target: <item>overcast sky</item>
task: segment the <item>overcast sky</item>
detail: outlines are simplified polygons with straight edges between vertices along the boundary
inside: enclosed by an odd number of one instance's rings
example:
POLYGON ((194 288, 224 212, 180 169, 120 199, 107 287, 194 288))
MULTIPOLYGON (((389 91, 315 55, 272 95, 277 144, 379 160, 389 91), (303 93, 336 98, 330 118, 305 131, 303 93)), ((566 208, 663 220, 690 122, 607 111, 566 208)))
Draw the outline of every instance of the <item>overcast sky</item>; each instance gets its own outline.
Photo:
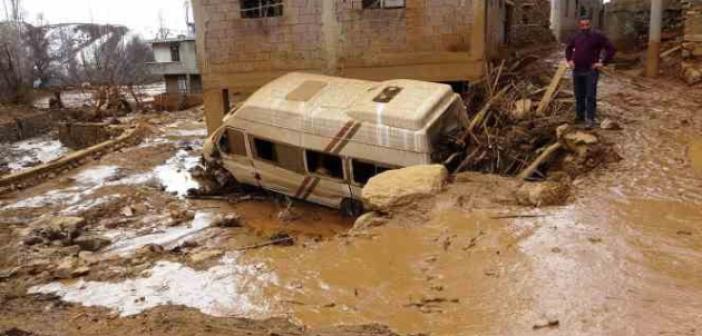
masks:
MULTIPOLYGON (((161 13, 165 26, 181 33, 186 31, 185 20, 185 0, 22 0, 25 16, 25 20, 33 23, 37 21, 37 15, 41 13, 49 23, 84 22, 119 24, 126 26, 147 38, 153 38, 159 27, 159 14, 161 13)), ((192 21, 192 12, 190 16, 192 21)))

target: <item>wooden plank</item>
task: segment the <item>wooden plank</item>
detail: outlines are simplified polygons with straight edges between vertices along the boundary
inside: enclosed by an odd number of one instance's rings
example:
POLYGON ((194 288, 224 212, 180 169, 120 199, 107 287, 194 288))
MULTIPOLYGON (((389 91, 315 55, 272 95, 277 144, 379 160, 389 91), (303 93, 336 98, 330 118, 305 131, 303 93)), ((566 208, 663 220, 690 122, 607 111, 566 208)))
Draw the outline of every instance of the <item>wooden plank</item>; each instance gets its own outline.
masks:
POLYGON ((546 110, 550 104, 560 84, 562 79, 566 72, 568 68, 567 63, 561 63, 548 88, 536 111, 536 115, 543 115, 546 110))
POLYGON ((547 160, 563 146, 559 143, 555 143, 550 146, 525 169, 518 175, 518 179, 526 179, 533 175, 540 165, 544 163, 547 160))

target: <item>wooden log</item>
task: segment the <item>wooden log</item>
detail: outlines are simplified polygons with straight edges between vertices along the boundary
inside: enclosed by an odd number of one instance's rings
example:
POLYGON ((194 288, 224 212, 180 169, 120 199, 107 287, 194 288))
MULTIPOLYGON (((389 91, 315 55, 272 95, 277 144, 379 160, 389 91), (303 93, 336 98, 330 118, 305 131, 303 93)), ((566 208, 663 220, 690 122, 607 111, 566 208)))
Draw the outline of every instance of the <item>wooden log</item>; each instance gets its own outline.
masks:
POLYGON ((543 115, 546 110, 550 104, 560 84, 562 79, 566 72, 568 68, 567 63, 561 63, 548 88, 536 111, 536 115, 543 115))
POLYGON ((528 178, 535 173, 540 165, 541 165, 560 149, 563 147, 560 143, 556 143, 551 145, 525 169, 518 175, 518 178, 523 180, 528 178))
POLYGON ((509 90, 510 86, 506 86, 501 90, 489 99, 485 105, 473 119, 467 129, 463 137, 463 140, 466 141, 473 132, 478 125, 481 124, 486 117, 492 105, 503 96, 509 90))

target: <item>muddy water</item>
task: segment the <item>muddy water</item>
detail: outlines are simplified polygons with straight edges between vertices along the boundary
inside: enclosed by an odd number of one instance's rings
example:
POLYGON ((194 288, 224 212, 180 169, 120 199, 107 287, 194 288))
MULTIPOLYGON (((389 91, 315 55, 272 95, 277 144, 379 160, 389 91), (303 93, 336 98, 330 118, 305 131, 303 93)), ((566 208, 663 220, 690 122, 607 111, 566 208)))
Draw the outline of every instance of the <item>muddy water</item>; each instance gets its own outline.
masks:
POLYGON ((697 174, 702 175, 702 139, 697 139, 692 141, 690 145, 688 150, 688 154, 691 164, 693 168, 697 174))
MULTIPOLYGON (((602 79, 602 113, 622 124, 624 131, 601 134, 606 140, 614 142, 624 161, 576 180, 573 200, 569 206, 539 209, 469 209, 453 205, 461 202, 440 202, 424 214, 431 219, 423 220, 410 213, 397 215, 393 222, 361 236, 342 237, 287 247, 261 248, 221 259, 219 264, 207 270, 196 271, 175 263, 160 263, 147 275, 109 285, 102 283, 51 284, 36 291, 61 293, 67 301, 110 307, 125 315, 170 302, 191 306, 214 316, 234 315, 255 318, 285 316, 310 327, 372 323, 386 324, 398 332, 438 335, 514 335, 537 334, 579 335, 695 335, 702 324, 702 184, 699 173, 701 117, 697 116, 701 100, 683 88, 650 85, 644 89, 610 78, 602 79), (541 214, 538 218, 494 219, 497 211, 501 214, 541 214), (161 291, 149 290, 154 283, 167 284, 161 291), (185 280, 194 285, 179 287, 179 280, 185 280), (191 300, 193 293, 201 294, 202 300, 191 300), (113 301, 99 299, 115 296, 113 301), (128 297, 130 291, 139 297, 128 297)), ((216 202, 194 202, 192 206, 225 213, 235 211, 242 215, 254 234, 227 234, 217 237, 215 246, 234 249, 257 241, 258 236, 283 231, 311 235, 334 235, 348 230, 349 221, 338 219, 332 210, 303 205, 294 207, 298 213, 278 215, 286 206, 272 202, 249 202, 233 205, 216 202)))

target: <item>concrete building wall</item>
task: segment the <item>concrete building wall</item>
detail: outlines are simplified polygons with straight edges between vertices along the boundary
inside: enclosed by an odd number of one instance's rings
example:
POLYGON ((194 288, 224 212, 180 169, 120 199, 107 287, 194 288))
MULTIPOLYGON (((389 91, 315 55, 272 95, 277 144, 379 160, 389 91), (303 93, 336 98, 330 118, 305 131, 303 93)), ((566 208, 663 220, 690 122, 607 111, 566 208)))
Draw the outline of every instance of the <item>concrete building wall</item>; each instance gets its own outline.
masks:
POLYGON ((379 80, 394 78, 406 78, 436 81, 462 81, 480 78, 484 70, 484 60, 501 46, 504 39, 498 29, 504 26, 503 12, 506 5, 506 0, 405 0, 405 8, 393 9, 363 9, 362 0, 283 0, 283 16, 242 19, 239 0, 196 0, 194 4, 206 109, 211 121, 208 125, 210 131, 217 127, 225 108, 223 94, 253 91, 261 85, 285 73, 292 71, 318 72, 356 78, 379 80), (487 17, 474 13, 486 13, 487 17))

